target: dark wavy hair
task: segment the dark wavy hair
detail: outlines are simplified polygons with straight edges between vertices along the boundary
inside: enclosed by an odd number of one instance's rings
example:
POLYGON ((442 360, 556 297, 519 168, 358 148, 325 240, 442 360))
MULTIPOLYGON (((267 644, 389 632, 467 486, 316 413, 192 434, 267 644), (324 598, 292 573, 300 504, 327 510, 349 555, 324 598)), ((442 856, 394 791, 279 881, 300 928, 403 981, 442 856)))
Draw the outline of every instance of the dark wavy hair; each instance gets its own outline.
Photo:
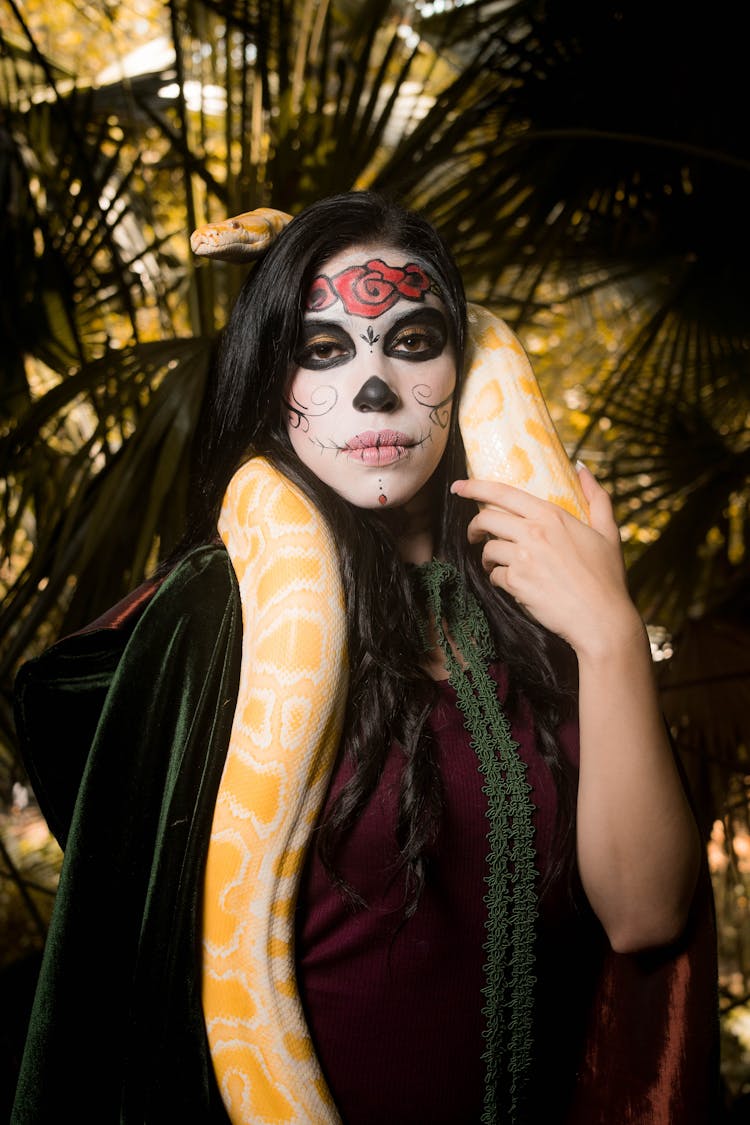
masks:
MULTIPOLYGON (((348 613, 350 686, 341 751, 351 757, 354 770, 318 829, 318 848, 331 878, 356 902, 359 898, 337 873, 336 859, 339 846, 364 809, 375 788, 394 740, 402 746, 404 758, 398 824, 398 839, 407 881, 406 914, 413 912, 427 874, 426 851, 439 832, 442 806, 442 784, 427 720, 438 690, 422 667, 420 605, 394 539, 392 516, 354 507, 326 486, 297 458, 288 439, 282 406, 302 329, 304 298, 325 261, 351 246, 367 244, 395 248, 423 267, 439 286, 451 327, 457 362, 457 394, 461 385, 466 332, 466 304, 462 281, 449 250, 429 221, 372 192, 352 192, 323 199, 305 209, 287 226, 244 283, 222 336, 206 401, 197 485, 188 545, 212 539, 225 489, 237 468, 253 455, 263 455, 312 500, 332 528, 338 548, 348 613)), ((433 479, 435 553, 456 566, 487 614, 497 650, 508 669, 510 689, 506 706, 511 710, 523 696, 531 706, 540 748, 555 778, 558 794, 557 859, 545 882, 571 867, 574 814, 573 781, 555 735, 571 693, 560 675, 559 642, 500 591, 489 587, 477 550, 470 547, 465 534, 472 507, 449 492, 450 482, 466 474, 465 454, 454 409, 446 451, 433 479)))

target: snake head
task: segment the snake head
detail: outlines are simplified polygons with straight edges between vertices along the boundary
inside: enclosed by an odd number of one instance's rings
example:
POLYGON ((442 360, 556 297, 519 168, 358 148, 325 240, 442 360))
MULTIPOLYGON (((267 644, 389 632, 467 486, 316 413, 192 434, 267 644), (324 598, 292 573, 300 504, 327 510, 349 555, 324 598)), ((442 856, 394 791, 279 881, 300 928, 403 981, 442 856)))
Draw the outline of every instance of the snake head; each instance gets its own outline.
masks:
POLYGON ((237 263, 251 261, 265 252, 284 227, 291 221, 292 216, 284 212, 270 208, 258 208, 218 222, 207 223, 198 227, 190 236, 191 249, 196 256, 237 263))

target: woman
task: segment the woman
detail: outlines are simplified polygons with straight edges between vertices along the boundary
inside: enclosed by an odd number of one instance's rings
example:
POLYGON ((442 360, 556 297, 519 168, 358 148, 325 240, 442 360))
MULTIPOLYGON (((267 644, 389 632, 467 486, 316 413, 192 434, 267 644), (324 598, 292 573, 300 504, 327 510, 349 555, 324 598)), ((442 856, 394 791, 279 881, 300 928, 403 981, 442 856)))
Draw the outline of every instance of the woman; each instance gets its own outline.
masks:
MULTIPOLYGON (((71 653, 65 649, 19 683, 21 726, 33 726, 34 680, 60 695, 60 659, 92 660, 109 691, 86 769, 72 819, 63 877, 13 1120, 40 1120, 38 1081, 43 1053, 47 1089, 70 1088, 64 1014, 82 1003, 70 966, 105 981, 107 1042, 97 1021, 89 1041, 101 1120, 164 1120, 165 1106, 199 1120, 226 1120, 205 1042, 197 939, 202 917, 199 890, 232 721, 221 701, 237 696, 239 614, 233 577, 220 548, 210 547, 227 487, 244 460, 262 454, 313 502, 336 537, 346 598, 350 679, 340 753, 300 886, 297 919, 297 981, 315 1052, 344 1122, 576 1121, 577 1073, 583 1071, 592 1002, 608 952, 631 954, 677 942, 686 930, 700 862, 700 843, 659 713, 644 630, 627 593, 618 536, 607 495, 583 467, 579 475, 591 511, 591 527, 510 485, 469 480, 457 420, 466 320, 462 281, 430 224, 366 192, 314 204, 294 220, 247 280, 229 320, 215 372, 196 508, 184 558, 144 609, 117 611, 117 644, 108 619, 71 653), (103 874, 102 849, 124 884, 101 905, 106 932, 91 941, 92 908, 103 874), (136 748, 126 767, 112 761, 125 745, 136 748)), ((51 788, 31 766, 39 801, 51 788)), ((699 1080, 704 1115, 709 1078, 699 1080)))

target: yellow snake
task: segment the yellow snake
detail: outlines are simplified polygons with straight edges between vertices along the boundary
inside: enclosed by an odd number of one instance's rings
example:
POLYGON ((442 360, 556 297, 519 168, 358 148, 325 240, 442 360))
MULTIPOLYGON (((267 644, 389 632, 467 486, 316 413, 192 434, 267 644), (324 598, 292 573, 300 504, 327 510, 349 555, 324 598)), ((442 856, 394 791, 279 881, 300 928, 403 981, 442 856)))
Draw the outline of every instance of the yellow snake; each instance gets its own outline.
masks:
POLYGON ((250 260, 263 253, 292 218, 289 214, 270 208, 259 208, 218 222, 204 224, 193 232, 190 239, 191 249, 197 256, 233 262, 242 262, 250 260))
MULTIPOLYGON (((243 616, 243 646, 240 685, 227 758, 215 810, 204 885, 203 942, 203 1008, 215 1073, 232 1125, 326 1125, 340 1121, 307 1032, 296 985, 293 940, 296 891, 310 835, 323 801, 340 736, 347 683, 344 601, 335 542, 315 507, 263 458, 246 463, 229 483, 218 526, 239 582, 243 616)), ((554 501, 585 520, 586 506, 578 479, 559 440, 522 345, 504 322, 481 307, 470 305, 468 367, 458 413, 472 477, 507 481, 554 501)), ((267 248, 270 230, 279 230, 291 217, 264 209, 198 229, 190 240, 198 254, 243 261, 267 248)))
POLYGON ((227 491, 218 526, 239 583, 243 617, 243 643, 240 685, 227 758, 215 810, 205 878, 203 1004, 214 1069, 232 1122, 335 1122, 337 1117, 312 1051, 295 985, 293 919, 297 881, 309 837, 325 794, 329 772, 339 741, 347 685, 344 601, 335 545, 324 521, 312 504, 263 459, 252 459, 235 474, 227 491))

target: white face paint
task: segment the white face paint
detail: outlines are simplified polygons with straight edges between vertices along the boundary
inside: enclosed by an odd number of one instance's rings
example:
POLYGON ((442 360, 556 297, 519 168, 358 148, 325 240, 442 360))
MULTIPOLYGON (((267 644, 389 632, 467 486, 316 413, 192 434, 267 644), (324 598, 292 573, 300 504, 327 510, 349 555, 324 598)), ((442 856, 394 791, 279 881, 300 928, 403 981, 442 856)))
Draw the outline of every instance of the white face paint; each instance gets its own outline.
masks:
POLYGON ((329 260, 313 283, 304 320, 304 327, 287 393, 287 431, 296 454, 315 475, 352 504, 365 508, 406 506, 427 483, 439 463, 447 443, 456 379, 455 355, 448 318, 441 300, 431 289, 429 276, 393 247, 353 247, 329 260))

